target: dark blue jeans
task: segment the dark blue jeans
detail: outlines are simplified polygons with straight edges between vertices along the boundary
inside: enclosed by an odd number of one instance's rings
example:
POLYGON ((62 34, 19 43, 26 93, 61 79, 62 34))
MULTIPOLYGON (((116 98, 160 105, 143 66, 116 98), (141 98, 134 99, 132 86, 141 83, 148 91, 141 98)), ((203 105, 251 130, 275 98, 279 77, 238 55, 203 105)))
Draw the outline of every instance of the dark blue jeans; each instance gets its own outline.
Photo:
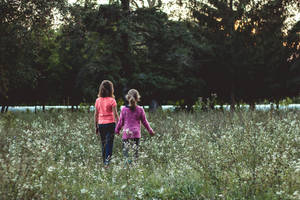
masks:
POLYGON ((112 155, 113 145, 114 137, 115 123, 111 123, 107 124, 98 124, 100 136, 101 137, 102 149, 102 153, 103 163, 106 165, 108 165, 111 159, 112 155))

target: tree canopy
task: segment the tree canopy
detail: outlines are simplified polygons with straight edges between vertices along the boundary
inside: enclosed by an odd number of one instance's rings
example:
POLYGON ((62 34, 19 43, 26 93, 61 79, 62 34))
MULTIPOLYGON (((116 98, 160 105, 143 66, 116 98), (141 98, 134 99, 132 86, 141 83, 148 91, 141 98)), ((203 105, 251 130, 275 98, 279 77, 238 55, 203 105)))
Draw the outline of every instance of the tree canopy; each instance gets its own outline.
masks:
POLYGON ((177 4, 186 6, 187 17, 178 19, 170 18, 162 8, 162 1, 112 1, 108 4, 100 4, 91 0, 79 1, 74 4, 68 4, 66 0, 45 1, 40 0, 14 1, 1 0, 0 9, 0 105, 35 105, 58 104, 78 105, 83 102, 93 104, 100 82, 106 78, 114 82, 116 98, 121 100, 129 88, 139 89, 142 96, 142 104, 150 104, 154 100, 160 104, 180 102, 190 108, 199 97, 208 98, 212 93, 217 94, 218 102, 235 105, 241 102, 252 104, 265 100, 276 101, 284 98, 300 95, 300 63, 299 59, 300 43, 300 21, 289 25, 286 20, 291 18, 291 6, 299 13, 299 0, 281 0, 263 1, 249 0, 182 0, 177 4), (54 26, 54 18, 58 14, 63 18, 59 25, 54 26))

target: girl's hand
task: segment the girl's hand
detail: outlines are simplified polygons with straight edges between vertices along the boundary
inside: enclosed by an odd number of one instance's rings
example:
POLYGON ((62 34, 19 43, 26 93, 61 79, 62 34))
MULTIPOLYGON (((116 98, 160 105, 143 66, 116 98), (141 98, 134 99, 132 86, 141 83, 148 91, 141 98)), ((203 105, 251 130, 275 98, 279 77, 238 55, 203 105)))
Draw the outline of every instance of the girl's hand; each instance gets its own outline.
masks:
POLYGON ((154 136, 155 134, 155 132, 153 130, 152 133, 149 135, 154 136))

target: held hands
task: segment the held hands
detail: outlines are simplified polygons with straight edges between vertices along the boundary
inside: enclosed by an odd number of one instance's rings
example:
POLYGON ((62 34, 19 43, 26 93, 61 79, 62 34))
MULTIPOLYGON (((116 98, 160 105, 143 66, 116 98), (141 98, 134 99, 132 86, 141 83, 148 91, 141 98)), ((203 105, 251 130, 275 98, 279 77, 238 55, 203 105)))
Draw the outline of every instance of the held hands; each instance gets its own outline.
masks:
POLYGON ((114 131, 115 135, 120 135, 120 130, 119 133, 116 127, 114 131))

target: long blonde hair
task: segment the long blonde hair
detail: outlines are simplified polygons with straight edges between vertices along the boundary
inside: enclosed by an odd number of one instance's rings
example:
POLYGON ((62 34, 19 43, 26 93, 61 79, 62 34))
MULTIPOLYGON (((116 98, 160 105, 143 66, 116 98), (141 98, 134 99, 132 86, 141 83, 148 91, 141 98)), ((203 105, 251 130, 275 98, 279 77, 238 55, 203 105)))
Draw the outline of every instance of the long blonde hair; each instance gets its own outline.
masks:
POLYGON ((141 97, 139 93, 136 89, 130 89, 127 94, 126 96, 126 100, 127 99, 129 103, 129 107, 132 109, 135 109, 137 105, 137 102, 139 102, 141 97))
POLYGON ((103 80, 99 87, 98 97, 113 97, 114 99, 114 90, 113 83, 111 81, 107 80, 103 80))

